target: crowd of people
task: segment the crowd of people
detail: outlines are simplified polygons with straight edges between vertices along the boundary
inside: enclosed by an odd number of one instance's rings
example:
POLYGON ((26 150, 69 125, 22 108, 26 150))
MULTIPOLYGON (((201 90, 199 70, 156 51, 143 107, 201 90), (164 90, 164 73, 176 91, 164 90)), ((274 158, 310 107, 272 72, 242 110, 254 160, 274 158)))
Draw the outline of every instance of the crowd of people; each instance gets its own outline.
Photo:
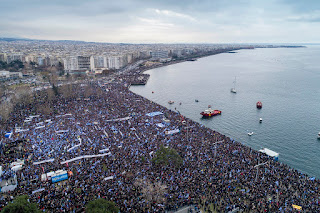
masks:
MULTIPOLYGON (((163 212, 189 205, 199 205, 209 211, 212 207, 219 212, 227 212, 237 208, 244 212, 293 212, 298 211, 294 205, 301 207, 303 212, 320 212, 319 180, 311 178, 280 162, 276 162, 270 157, 200 124, 182 116, 179 112, 170 110, 131 92, 125 78, 121 82, 93 81, 77 86, 72 97, 57 96, 51 103, 54 110, 47 114, 36 114, 37 103, 18 109, 2 130, 0 138, 5 144, 18 140, 23 140, 21 160, 24 160, 24 166, 17 173, 18 187, 13 191, 0 194, 0 209, 18 195, 28 194, 30 201, 37 203, 41 209, 51 212, 82 212, 89 201, 101 198, 114 201, 122 212, 163 212), (182 165, 178 166, 172 164, 164 165, 157 165, 152 161, 161 145, 176 150, 183 159, 182 165), (42 180, 42 174, 59 170, 68 171, 68 180, 55 183, 49 180, 42 180), (13 130, 13 136, 9 139, 4 137, 4 132, 13 130), (94 92, 86 95, 88 87, 94 92), (264 164, 256 167, 260 163, 264 164)), ((5 170, 10 167, 10 163, 17 160, 18 155, 4 153, 0 159, 0 164, 5 170)))

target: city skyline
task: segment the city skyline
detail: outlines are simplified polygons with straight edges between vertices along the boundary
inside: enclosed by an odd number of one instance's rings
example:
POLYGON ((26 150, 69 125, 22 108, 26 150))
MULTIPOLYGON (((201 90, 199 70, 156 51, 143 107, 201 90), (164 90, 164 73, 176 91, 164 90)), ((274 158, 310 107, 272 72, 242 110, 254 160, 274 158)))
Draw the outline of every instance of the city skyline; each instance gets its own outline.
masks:
POLYGON ((320 9, 320 1, 292 1, 286 0, 258 1, 247 0, 243 1, 198 1, 192 0, 171 2, 167 0, 162 1, 124 0, 114 2, 98 0, 92 1, 64 1, 58 0, 47 2, 33 0, 27 1, 16 0, 2 3, 0 10, 0 37, 14 37, 47 40, 77 40, 95 42, 128 43, 320 43, 319 35, 320 9))

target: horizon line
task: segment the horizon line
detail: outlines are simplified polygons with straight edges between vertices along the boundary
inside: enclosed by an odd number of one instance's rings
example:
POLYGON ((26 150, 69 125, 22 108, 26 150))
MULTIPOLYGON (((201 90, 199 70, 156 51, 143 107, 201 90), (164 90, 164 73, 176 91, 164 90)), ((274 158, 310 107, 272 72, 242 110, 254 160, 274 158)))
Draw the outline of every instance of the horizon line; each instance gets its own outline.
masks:
POLYGON ((208 44, 206 45, 219 44, 234 44, 249 45, 253 44, 258 45, 256 44, 271 45, 282 45, 286 44, 291 45, 293 44, 298 45, 296 44, 303 45, 320 45, 320 43, 314 42, 238 42, 240 43, 232 42, 228 42, 230 43, 224 42, 213 43, 207 42, 202 43, 190 42, 175 42, 169 43, 171 42, 165 43, 161 42, 157 43, 140 43, 120 42, 112 42, 92 41, 75 40, 61 39, 57 40, 43 39, 23 38, 17 37, 0 37, 0 41, 3 40, 7 39, 14 40, 36 41, 43 41, 62 42, 77 42, 92 43, 96 43, 115 44, 131 44, 136 45, 141 44, 143 45, 150 44, 193 44, 201 45, 208 44))

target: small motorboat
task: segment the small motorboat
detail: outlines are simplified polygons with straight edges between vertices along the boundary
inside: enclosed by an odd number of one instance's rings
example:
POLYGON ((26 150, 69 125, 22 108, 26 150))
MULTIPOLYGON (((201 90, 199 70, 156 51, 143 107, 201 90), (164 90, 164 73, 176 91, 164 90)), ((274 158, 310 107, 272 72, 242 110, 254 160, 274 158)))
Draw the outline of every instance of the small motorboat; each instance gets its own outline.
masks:
POLYGON ((263 108, 262 107, 262 103, 263 102, 259 101, 256 103, 256 107, 259 109, 263 108))
POLYGON ((175 102, 171 100, 167 102, 169 103, 167 104, 173 104, 175 102))
POLYGON ((233 83, 234 83, 233 89, 232 87, 230 91, 232 92, 230 93, 237 93, 235 86, 236 82, 236 76, 235 79, 233 83))
POLYGON ((199 102, 199 100, 197 99, 195 99, 195 102, 199 102))
POLYGON ((261 119, 260 117, 259 122, 262 123, 262 118, 261 119))
POLYGON ((253 132, 249 132, 248 135, 251 136, 255 133, 253 132))
POLYGON ((317 138, 320 139, 320 133, 319 131, 317 138))

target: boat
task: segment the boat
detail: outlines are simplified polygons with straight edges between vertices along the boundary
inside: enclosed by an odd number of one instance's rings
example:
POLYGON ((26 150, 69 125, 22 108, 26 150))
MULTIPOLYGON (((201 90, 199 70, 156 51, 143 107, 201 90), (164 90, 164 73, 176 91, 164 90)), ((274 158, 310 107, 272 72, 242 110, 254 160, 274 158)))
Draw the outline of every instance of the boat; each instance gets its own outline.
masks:
POLYGON ((320 133, 319 131, 317 138, 320 139, 320 133))
POLYGON ((279 153, 273 151, 267 148, 262 148, 264 149, 260 149, 259 151, 266 154, 271 157, 276 161, 278 161, 279 153))
POLYGON ((253 132, 249 132, 248 135, 251 136, 255 133, 253 132))
POLYGON ((199 102, 199 100, 197 99, 195 99, 195 102, 199 102))
POLYGON ((235 79, 233 83, 234 85, 232 89, 231 87, 231 93, 236 93, 235 85, 236 83, 236 76, 235 79))
POLYGON ((260 117, 259 122, 262 123, 262 118, 261 119, 260 117))
POLYGON ((167 102, 170 104, 173 104, 175 102, 171 100, 167 102))
POLYGON ((216 115, 220 115, 221 113, 221 111, 220 110, 216 110, 215 108, 215 110, 211 109, 211 108, 210 104, 208 107, 209 108, 200 113, 203 117, 211 117, 216 115))
POLYGON ((263 108, 262 107, 262 103, 263 102, 259 101, 256 103, 256 107, 259 109, 263 108))

